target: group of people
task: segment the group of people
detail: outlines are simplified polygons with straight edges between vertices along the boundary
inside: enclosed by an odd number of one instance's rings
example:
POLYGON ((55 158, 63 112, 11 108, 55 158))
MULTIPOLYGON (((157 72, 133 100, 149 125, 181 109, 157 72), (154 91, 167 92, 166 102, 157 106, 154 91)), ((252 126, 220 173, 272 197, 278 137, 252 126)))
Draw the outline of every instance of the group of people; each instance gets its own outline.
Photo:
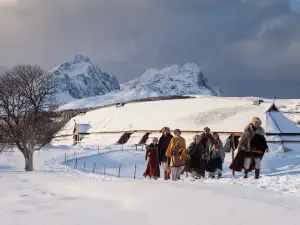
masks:
MULTIPOLYGON (((146 171, 144 173, 144 177, 156 179, 160 177, 160 166, 161 166, 164 174, 163 176, 165 180, 171 179, 175 181, 180 179, 180 176, 185 173, 191 173, 193 179, 204 178, 206 170, 208 173, 210 178, 221 178, 225 156, 224 147, 222 142, 216 132, 211 133, 209 128, 205 127, 201 135, 195 135, 191 144, 186 148, 186 140, 181 136, 181 132, 178 128, 174 132, 174 136, 170 133, 170 129, 168 127, 164 127, 161 131, 162 135, 159 139, 155 137, 151 139, 151 143, 147 146, 145 159, 148 160, 146 171)), ((261 120, 255 116, 249 125, 245 129, 239 141, 237 149, 238 151, 234 159, 229 168, 235 171, 242 171, 244 168, 244 178, 248 178, 248 173, 255 169, 255 178, 258 179, 260 174, 261 164, 261 160, 265 152, 268 152, 268 148, 265 136, 264 130, 261 126, 261 120)))
POLYGON ((210 130, 207 126, 201 135, 195 135, 191 144, 186 148, 186 140, 181 136, 181 132, 179 129, 175 129, 174 136, 170 134, 170 130, 168 127, 164 127, 161 131, 162 135, 159 140, 154 137, 146 149, 146 160, 149 159, 144 176, 156 179, 160 176, 160 166, 162 167, 164 174, 164 179, 166 180, 170 179, 175 180, 179 180, 181 174, 190 172, 195 180, 205 176, 205 171, 209 171, 209 177, 212 178, 218 177, 219 179, 222 175, 222 165, 224 161, 225 155, 223 144, 217 133, 210 134, 210 130))

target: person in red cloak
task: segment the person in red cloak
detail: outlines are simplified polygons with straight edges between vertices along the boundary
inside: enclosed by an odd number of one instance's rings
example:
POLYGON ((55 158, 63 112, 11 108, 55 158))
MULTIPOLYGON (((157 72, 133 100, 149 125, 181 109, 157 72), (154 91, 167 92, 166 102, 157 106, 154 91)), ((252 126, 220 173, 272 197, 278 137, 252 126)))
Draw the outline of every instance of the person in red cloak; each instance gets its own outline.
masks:
POLYGON ((241 172, 244 168, 244 178, 248 178, 248 173, 255 169, 255 179, 258 179, 259 177, 261 166, 261 161, 265 153, 268 152, 268 146, 264 135, 265 135, 264 129, 261 126, 261 121, 258 117, 254 117, 251 122, 244 130, 244 132, 240 139, 238 146, 238 152, 235 158, 229 167, 231 170, 241 172))
POLYGON ((146 151, 145 160, 149 159, 147 165, 146 170, 143 175, 144 175, 145 179, 147 177, 151 178, 156 179, 160 177, 159 160, 158 143, 158 139, 155 137, 154 137, 151 144, 147 146, 146 151))

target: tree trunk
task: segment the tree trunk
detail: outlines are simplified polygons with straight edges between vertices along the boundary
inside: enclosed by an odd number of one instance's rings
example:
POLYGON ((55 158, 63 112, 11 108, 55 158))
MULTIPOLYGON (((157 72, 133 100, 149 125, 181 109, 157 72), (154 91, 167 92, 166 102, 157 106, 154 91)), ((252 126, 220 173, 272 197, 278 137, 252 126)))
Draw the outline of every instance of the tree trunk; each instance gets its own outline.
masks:
POLYGON ((25 171, 32 171, 34 170, 33 165, 33 155, 34 151, 29 151, 24 154, 25 160, 25 171))

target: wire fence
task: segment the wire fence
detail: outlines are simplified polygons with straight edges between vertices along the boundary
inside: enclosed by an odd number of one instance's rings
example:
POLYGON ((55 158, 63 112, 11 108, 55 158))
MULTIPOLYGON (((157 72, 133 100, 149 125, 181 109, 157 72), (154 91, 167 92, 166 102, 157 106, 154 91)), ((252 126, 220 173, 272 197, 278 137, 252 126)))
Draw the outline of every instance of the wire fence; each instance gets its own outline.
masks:
POLYGON ((98 155, 112 151, 122 151, 129 150, 144 151, 144 146, 140 145, 141 146, 135 146, 113 145, 108 145, 106 146, 97 146, 93 154, 88 155, 89 151, 86 151, 86 155, 82 154, 77 154, 76 150, 71 153, 65 153, 64 160, 64 164, 67 166, 81 171, 95 173, 119 178, 122 177, 129 177, 135 179, 137 178, 137 172, 138 164, 132 164, 132 169, 128 168, 128 164, 125 169, 120 162, 117 167, 114 164, 113 166, 102 162, 102 163, 92 162, 87 158, 86 162, 84 157, 89 157, 93 156, 98 155), (127 175, 122 175, 122 173, 127 175))

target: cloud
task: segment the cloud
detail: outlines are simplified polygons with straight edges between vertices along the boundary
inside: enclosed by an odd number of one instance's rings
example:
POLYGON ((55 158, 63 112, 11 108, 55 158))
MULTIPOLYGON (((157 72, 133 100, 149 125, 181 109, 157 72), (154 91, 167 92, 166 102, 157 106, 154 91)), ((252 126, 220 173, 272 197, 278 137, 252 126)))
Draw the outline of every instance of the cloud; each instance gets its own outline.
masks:
POLYGON ((18 0, 0 0, 0 7, 4 7, 17 6, 19 2, 18 0))
POLYGON ((262 36, 266 33, 275 29, 279 29, 284 28, 286 27, 287 19, 285 16, 281 16, 283 17, 278 17, 270 19, 271 20, 264 21, 262 22, 260 31, 258 32, 258 36, 262 36))
POLYGON ((300 13, 300 0, 289 0, 289 4, 290 8, 292 11, 300 13))
MULTIPOLYGON (((195 62, 202 68, 212 84, 225 87, 225 92, 232 92, 227 81, 249 79, 259 82, 268 80, 274 82, 283 79, 299 82, 300 63, 297 63, 299 57, 300 29, 300 15, 297 11, 296 6, 286 0, 249 0, 243 3, 238 0, 228 0, 224 1, 216 0, 191 0, 187 1, 177 0, 109 0, 21 0, 16 7, 0 8, 0 65, 7 67, 17 63, 37 63, 46 68, 50 68, 57 63, 72 57, 78 53, 86 54, 105 71, 116 75, 121 82, 135 78, 148 68, 160 68, 172 64, 182 64, 188 62, 195 62)), ((286 91, 271 88, 263 89, 261 85, 260 90, 265 95, 273 96, 276 91, 286 96, 286 91)), ((236 95, 250 95, 250 89, 246 90, 242 87, 238 87, 233 90, 236 95)))

